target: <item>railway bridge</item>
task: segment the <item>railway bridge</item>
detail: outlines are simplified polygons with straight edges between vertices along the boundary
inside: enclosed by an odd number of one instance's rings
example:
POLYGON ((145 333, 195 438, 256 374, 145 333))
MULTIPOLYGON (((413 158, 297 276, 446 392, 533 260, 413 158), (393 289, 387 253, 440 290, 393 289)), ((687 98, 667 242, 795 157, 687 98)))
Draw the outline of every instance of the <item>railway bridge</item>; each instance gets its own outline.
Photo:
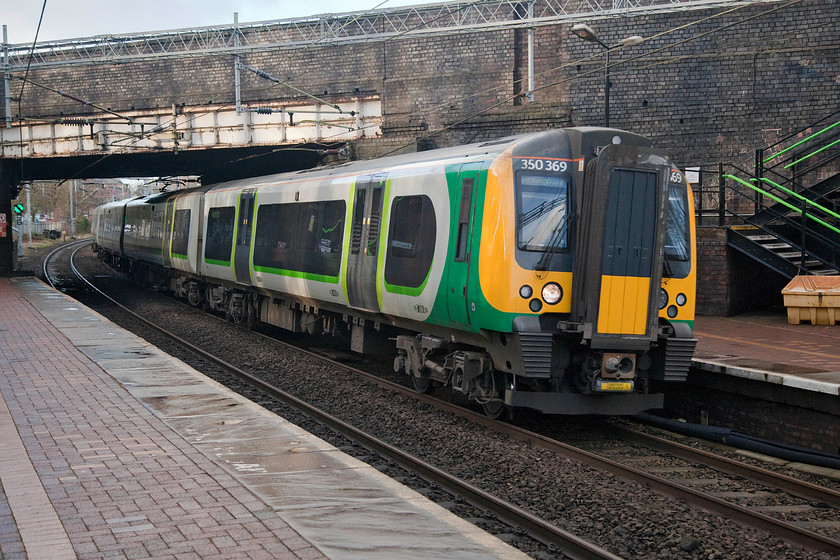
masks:
MULTIPOLYGON (((0 215, 12 218, 11 202, 23 185, 35 180, 194 175, 207 182, 314 166, 319 163, 433 148, 559 126, 605 124, 648 135, 683 168, 699 167, 720 161, 752 165, 755 149, 801 129, 840 108, 840 43, 839 0, 521 0, 481 0, 247 23, 237 22, 213 27, 82 38, 36 44, 8 44, 4 30, 1 64, 4 103, 0 104, 0 215), (597 41, 584 40, 571 29, 582 22, 597 34, 597 41)), ((11 270, 11 237, 0 237, 0 271, 11 270)))

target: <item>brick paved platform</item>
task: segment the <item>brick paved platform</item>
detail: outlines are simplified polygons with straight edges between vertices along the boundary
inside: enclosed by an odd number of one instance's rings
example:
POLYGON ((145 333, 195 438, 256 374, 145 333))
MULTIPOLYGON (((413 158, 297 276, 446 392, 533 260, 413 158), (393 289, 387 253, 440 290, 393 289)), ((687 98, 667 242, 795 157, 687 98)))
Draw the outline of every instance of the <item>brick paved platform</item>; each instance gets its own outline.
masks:
POLYGON ((33 278, 0 279, 0 558, 60 559, 71 558, 259 558, 263 559, 378 558, 525 558, 521 553, 343 453, 221 386, 33 278))
POLYGON ((786 314, 782 311, 749 313, 733 317, 697 317, 695 324, 695 336, 698 340, 694 361, 696 367, 729 375, 832 395, 840 395, 840 325, 827 326, 806 324, 788 325, 786 314))

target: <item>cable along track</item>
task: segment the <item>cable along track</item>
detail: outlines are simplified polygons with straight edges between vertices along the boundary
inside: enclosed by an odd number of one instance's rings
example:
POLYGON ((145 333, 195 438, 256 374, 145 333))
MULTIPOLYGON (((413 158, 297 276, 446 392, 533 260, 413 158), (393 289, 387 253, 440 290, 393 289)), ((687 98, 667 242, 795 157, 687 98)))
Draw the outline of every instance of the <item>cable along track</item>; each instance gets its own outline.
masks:
MULTIPOLYGON (((504 434, 616 476, 645 486, 665 495, 684 500, 693 505, 761 530, 808 549, 840 555, 840 541, 736 504, 683 484, 609 458, 512 425, 495 421, 475 412, 429 396, 312 352, 272 339, 272 341, 368 378, 384 388, 396 391, 504 434)), ((495 511, 495 497, 466 483, 460 487, 454 486, 462 482, 424 462, 413 458, 382 441, 365 435, 329 414, 306 410, 306 414, 314 416, 333 429, 411 470, 482 509, 491 510, 502 520, 548 545, 551 550, 559 550, 573 558, 617 558, 608 552, 598 549, 560 529, 508 503, 505 511, 495 511), (577 552, 567 552, 568 546, 581 547, 577 552)), ((821 503, 835 511, 840 505, 840 493, 766 470, 616 425, 610 427, 614 434, 634 445, 639 445, 765 485, 771 488, 821 503)), ((170 334, 114 302, 126 311, 200 355, 238 376, 243 373, 248 382, 267 392, 276 393, 276 397, 296 408, 309 406, 289 394, 272 387, 223 361, 218 360, 193 345, 170 334)), ((83 279, 98 293, 97 288, 83 279)))

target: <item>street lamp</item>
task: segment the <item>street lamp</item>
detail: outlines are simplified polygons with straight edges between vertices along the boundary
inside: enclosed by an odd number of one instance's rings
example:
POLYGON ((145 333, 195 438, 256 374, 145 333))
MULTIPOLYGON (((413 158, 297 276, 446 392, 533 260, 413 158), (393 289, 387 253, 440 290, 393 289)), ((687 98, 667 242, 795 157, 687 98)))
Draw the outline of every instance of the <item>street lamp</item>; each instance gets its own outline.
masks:
POLYGON ((601 41, 595 32, 586 24, 581 23, 573 25, 571 32, 583 40, 597 43, 606 50, 605 75, 605 126, 609 127, 610 86, 610 52, 615 49, 621 46, 630 46, 637 45, 644 41, 642 37, 637 35, 629 36, 617 44, 610 46, 601 41))

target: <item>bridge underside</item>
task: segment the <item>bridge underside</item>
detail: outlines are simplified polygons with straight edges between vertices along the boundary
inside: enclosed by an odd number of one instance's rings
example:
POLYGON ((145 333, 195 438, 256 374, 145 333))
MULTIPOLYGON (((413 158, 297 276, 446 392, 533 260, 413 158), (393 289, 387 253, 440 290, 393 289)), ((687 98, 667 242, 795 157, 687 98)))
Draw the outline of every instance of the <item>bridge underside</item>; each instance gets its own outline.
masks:
POLYGON ((310 168, 320 163, 325 154, 333 153, 346 144, 342 142, 330 143, 319 142, 292 145, 202 149, 152 152, 27 158, 20 159, 10 158, 1 160, 12 180, 13 185, 32 180, 58 180, 69 179, 183 176, 193 175, 200 176, 203 184, 211 184, 224 181, 310 168))

